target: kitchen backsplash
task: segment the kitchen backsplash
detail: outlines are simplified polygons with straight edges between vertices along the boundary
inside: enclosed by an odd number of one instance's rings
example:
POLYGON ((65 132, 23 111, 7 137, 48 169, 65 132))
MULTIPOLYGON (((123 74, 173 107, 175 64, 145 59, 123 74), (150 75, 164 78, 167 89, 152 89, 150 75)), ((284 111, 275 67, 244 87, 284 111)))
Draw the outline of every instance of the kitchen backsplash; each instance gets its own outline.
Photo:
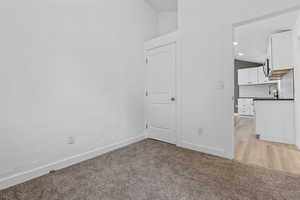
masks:
POLYGON ((270 92, 275 89, 276 89, 276 85, 256 85, 254 86, 240 86, 239 89, 240 97, 249 97, 266 98, 272 98, 274 97, 272 93, 270 92))
POLYGON ((267 85, 261 85, 243 86, 239 86, 239 96, 243 98, 244 97, 248 97, 267 98, 274 98, 274 93, 273 93, 277 88, 279 92, 279 98, 288 98, 286 99, 294 98, 294 74, 295 73, 291 72, 290 73, 283 77, 279 84, 267 85))

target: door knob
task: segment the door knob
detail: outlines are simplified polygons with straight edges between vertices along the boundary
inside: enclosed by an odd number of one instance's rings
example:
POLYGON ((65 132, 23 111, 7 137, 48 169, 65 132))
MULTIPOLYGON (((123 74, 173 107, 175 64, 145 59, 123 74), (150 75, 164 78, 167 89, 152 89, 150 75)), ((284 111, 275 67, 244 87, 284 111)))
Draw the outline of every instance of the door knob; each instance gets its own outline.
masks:
POLYGON ((172 96, 171 101, 175 101, 176 99, 177 98, 173 97, 172 96))

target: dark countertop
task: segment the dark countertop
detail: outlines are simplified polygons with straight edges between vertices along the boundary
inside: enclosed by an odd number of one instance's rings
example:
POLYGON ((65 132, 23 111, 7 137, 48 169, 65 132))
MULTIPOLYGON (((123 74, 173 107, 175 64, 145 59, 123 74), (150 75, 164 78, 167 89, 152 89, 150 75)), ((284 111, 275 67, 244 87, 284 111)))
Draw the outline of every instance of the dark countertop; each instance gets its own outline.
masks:
POLYGON ((294 101, 294 99, 281 99, 279 98, 277 99, 273 98, 275 99, 269 98, 270 99, 266 98, 253 98, 253 101, 294 101))
POLYGON ((240 99, 253 99, 253 101, 293 101, 296 99, 290 98, 291 99, 276 98, 266 98, 252 97, 240 97, 240 99))

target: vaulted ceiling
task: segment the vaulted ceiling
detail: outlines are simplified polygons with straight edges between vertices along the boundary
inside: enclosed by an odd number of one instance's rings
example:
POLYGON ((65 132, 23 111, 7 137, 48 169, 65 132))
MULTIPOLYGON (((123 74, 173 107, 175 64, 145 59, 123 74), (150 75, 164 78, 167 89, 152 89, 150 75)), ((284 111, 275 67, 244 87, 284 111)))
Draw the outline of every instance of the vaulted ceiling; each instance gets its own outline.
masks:
POLYGON ((177 0, 146 0, 154 9, 160 12, 173 11, 177 11, 177 0))

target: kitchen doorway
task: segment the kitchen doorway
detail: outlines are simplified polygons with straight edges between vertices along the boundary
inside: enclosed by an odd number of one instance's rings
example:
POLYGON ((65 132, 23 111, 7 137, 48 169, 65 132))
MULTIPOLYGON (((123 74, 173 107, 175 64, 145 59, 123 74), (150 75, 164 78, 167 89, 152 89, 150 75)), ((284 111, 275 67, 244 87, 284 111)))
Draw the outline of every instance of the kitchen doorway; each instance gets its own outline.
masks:
POLYGON ((233 43, 234 53, 234 142, 235 155, 234 159, 239 162, 243 163, 286 172, 300 174, 300 151, 296 146, 295 117, 294 119, 295 103, 295 77, 294 72, 296 67, 295 60, 295 34, 300 28, 300 10, 294 10, 242 23, 234 27, 233 43))

